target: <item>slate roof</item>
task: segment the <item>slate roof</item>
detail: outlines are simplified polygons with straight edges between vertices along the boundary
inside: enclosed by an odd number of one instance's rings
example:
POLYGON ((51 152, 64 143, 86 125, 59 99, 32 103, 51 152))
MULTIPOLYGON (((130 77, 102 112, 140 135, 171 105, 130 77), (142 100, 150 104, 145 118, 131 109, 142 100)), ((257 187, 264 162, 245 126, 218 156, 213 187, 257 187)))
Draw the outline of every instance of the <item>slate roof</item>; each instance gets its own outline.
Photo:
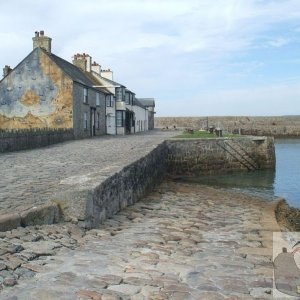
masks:
POLYGON ((85 85, 89 87, 93 87, 94 83, 93 82, 90 78, 86 76, 86 74, 77 67, 71 63, 59 57, 54 54, 51 54, 45 51, 45 52, 61 69, 68 75, 72 78, 72 80, 78 83, 85 85))
POLYGON ((114 86, 118 86, 125 87, 125 86, 119 83, 112 80, 108 79, 104 77, 102 77, 100 78, 114 86))
POLYGON ((147 107, 155 107, 155 102, 154 98, 137 98, 138 101, 143 105, 147 107))
MULTIPOLYGON (((94 86, 100 86, 102 85, 100 81, 94 76, 93 76, 91 72, 84 72, 85 76, 86 76, 92 81, 94 86)), ((100 90, 105 93, 108 94, 109 94, 113 95, 114 94, 110 92, 107 88, 103 87, 96 87, 96 89, 100 90)))
POLYGON ((90 73, 88 72, 83 72, 82 70, 71 63, 59 57, 52 53, 51 54, 45 51, 46 54, 62 69, 65 73, 71 77, 73 81, 101 91, 107 94, 111 94, 111 92, 105 88, 93 87, 96 85, 100 85, 99 81, 90 73))
POLYGON ((134 104, 134 105, 138 106, 142 108, 146 108, 145 105, 144 105, 136 98, 135 97, 134 104))

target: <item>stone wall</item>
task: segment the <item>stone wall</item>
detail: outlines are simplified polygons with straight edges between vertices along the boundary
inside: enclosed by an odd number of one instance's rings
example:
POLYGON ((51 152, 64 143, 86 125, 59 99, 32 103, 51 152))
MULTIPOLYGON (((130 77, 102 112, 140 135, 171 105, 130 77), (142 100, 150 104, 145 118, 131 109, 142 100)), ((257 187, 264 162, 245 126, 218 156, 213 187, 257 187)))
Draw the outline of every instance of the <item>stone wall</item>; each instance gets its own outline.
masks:
POLYGON ((59 194, 53 196, 54 201, 59 205, 63 213, 63 217, 66 221, 73 220, 77 220, 82 221, 84 226, 88 228, 95 227, 125 207, 136 202, 144 196, 163 180, 167 169, 167 159, 168 149, 164 142, 148 153, 143 157, 123 168, 117 166, 113 166, 107 170, 105 170, 93 175, 93 180, 88 182, 84 178, 74 178, 74 180, 78 180, 78 184, 70 190, 63 191, 59 194), (114 175, 110 175, 113 171, 114 175), (110 174, 108 177, 107 172, 110 174))
MULTIPOLYGON (((230 147, 226 144, 229 140, 221 139, 170 139, 157 146, 157 147, 145 154, 145 156, 130 164, 124 167, 115 166, 113 165, 109 168, 88 176, 74 176, 67 181, 60 184, 67 184, 62 192, 53 196, 54 201, 60 206, 65 221, 74 220, 82 222, 83 226, 90 228, 96 227, 106 219, 110 217, 125 207, 134 203, 140 199, 149 191, 162 181, 167 173, 171 175, 194 175, 208 172, 242 170, 247 168, 240 161, 228 154, 224 148, 230 147), (68 188, 68 183, 73 188, 68 188)), ((251 138, 247 137, 238 139, 239 143, 255 162, 259 168, 274 168, 275 162, 273 138, 251 138)))
POLYGON ((54 130, 48 129, 33 129, 29 130, 7 131, 0 132, 0 153, 7 152, 29 149, 37 148, 65 141, 74 139, 73 130, 71 129, 58 129, 54 130))
POLYGON ((248 137, 246 138, 222 139, 180 139, 168 140, 167 144, 169 152, 168 157, 168 172, 173 175, 195 175, 214 172, 223 172, 239 170, 246 170, 254 168, 260 169, 275 168, 275 151, 273 138, 269 137, 262 138, 248 137), (240 155, 235 151, 233 151, 231 144, 236 148, 240 155), (243 161, 243 156, 247 160, 243 161))
POLYGON ((282 137, 289 136, 300 136, 300 116, 283 116, 265 117, 229 116, 225 117, 155 117, 155 128, 162 128, 167 127, 171 128, 175 126, 179 128, 185 128, 204 129, 208 126, 214 126, 219 127, 229 132, 237 132, 241 131, 241 133, 247 135, 270 136, 282 137))

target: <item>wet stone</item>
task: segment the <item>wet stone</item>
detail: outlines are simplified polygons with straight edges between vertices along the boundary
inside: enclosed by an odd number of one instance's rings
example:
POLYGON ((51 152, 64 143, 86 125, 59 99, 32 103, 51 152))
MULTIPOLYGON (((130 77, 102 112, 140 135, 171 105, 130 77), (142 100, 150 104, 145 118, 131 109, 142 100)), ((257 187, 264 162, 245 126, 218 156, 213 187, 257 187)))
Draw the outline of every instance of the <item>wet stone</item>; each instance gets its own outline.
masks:
POLYGON ((15 274, 20 277, 23 278, 30 278, 34 276, 35 276, 36 273, 32 271, 22 267, 19 268, 14 271, 14 275, 15 274))
POLYGON ((9 260, 4 260, 3 263, 5 264, 8 269, 14 270, 20 266, 21 266, 24 261, 20 259, 16 258, 12 258, 14 257, 7 259, 9 260))
POLYGON ((118 285, 112 285, 108 287, 108 290, 111 290, 123 293, 124 294, 130 296, 132 296, 140 292, 141 288, 141 287, 133 285, 127 284, 122 284, 118 285))
POLYGON ((84 290, 80 290, 76 292, 76 295, 81 299, 87 299, 98 300, 102 300, 101 294, 97 293, 96 291, 84 290))
POLYGON ((119 276, 113 275, 107 274, 109 275, 104 275, 99 278, 100 279, 107 283, 109 285, 119 285, 123 280, 123 278, 119 276))
POLYGON ((4 263, 0 262, 0 271, 5 270, 7 267, 4 263))
POLYGON ((12 287, 13 286, 17 284, 17 280, 13 277, 6 277, 3 281, 4 286, 12 287))

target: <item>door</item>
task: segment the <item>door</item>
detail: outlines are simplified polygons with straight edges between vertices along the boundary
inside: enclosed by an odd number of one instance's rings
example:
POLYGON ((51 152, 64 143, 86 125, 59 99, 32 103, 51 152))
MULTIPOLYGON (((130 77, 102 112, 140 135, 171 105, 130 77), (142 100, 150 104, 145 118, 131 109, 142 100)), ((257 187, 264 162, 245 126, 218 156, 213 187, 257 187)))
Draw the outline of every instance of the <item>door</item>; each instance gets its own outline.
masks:
POLYGON ((91 128, 90 126, 91 130, 91 136, 95 136, 95 131, 96 127, 95 120, 95 116, 96 108, 91 107, 90 112, 91 128))

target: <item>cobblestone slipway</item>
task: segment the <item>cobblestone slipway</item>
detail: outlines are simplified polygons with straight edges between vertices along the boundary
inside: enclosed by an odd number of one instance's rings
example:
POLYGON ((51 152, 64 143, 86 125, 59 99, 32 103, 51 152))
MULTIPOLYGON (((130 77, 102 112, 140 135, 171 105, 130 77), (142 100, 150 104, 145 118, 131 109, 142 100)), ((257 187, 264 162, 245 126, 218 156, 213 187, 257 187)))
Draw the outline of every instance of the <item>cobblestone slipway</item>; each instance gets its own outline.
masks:
POLYGON ((45 299, 97 299, 183 299, 272 299, 272 231, 278 229, 271 203, 244 195, 230 193, 203 186, 166 181, 151 194, 136 204, 127 208, 107 221, 99 228, 84 232, 74 224, 44 225, 17 229, 1 234, 2 238, 1 243, 0 280, 3 286, 0 298, 13 300, 28 299, 36 300, 45 299))
MULTIPOLYGON (((272 231, 279 230, 274 214, 273 204, 244 195, 230 193, 203 186, 166 181, 141 201, 123 210, 96 229, 85 231, 75 224, 67 223, 22 227, 5 232, 0 232, 0 299, 13 300, 22 300, 91 299, 95 300, 132 299, 183 299, 272 299, 272 231)), ((33 205, 43 204, 47 197, 60 188, 60 182, 73 176, 96 172, 101 168, 108 168, 114 165, 125 165, 141 157, 146 150, 153 148, 164 139, 175 132, 155 132, 144 135, 139 135, 122 138, 103 138, 69 142, 47 148, 0 155, 1 169, 0 206, 1 214, 24 211, 33 205)))

